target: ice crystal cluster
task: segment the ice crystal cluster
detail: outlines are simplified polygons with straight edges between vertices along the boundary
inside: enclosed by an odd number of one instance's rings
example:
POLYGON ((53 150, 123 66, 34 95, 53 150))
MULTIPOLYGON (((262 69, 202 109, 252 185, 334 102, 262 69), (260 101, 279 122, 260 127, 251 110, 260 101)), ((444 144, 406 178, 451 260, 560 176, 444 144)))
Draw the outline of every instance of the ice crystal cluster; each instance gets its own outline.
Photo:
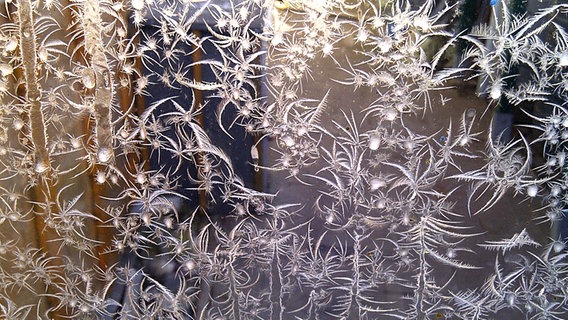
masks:
POLYGON ((568 5, 561 1, 369 0, 3 0, 0 21, 0 319, 568 319, 568 258, 564 225, 568 196, 568 5))

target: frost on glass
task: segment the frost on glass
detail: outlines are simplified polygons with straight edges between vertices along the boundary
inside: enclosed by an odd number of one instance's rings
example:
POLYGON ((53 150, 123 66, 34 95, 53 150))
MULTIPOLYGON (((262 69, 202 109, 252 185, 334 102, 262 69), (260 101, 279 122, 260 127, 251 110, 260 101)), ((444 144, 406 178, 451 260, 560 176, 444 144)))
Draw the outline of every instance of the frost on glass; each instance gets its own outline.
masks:
POLYGON ((568 317, 566 232, 568 111, 568 6, 560 1, 246 0, 208 0, 58 1, 4 0, 0 20, 0 319, 564 319, 568 317))

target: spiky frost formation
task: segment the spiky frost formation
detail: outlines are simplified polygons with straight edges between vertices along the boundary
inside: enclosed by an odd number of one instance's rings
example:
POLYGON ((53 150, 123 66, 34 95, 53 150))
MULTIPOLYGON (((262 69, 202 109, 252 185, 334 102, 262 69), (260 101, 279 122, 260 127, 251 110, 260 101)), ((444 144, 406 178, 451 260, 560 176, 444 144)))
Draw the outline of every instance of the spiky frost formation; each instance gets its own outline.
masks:
POLYGON ((489 319, 565 319, 568 315, 566 246, 561 227, 568 199, 566 166, 568 131, 568 61, 567 4, 544 5, 520 15, 516 1, 494 1, 479 9, 491 13, 489 19, 464 30, 469 1, 303 1, 281 0, 182 1, 164 0, 102 1, 12 0, 3 7, 0 30, 0 318, 15 319, 489 319), (517 125, 504 132, 498 122, 514 115, 517 125))

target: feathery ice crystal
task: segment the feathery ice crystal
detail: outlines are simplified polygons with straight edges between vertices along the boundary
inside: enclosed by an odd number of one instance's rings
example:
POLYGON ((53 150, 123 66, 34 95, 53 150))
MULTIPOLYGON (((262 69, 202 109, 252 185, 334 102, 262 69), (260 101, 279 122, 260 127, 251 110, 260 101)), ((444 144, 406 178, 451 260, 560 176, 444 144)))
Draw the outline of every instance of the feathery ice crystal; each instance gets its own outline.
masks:
POLYGON ((266 0, 5 0, 0 20, 0 319, 566 319, 568 315, 568 255, 564 234, 568 199, 568 6, 560 1, 266 0))

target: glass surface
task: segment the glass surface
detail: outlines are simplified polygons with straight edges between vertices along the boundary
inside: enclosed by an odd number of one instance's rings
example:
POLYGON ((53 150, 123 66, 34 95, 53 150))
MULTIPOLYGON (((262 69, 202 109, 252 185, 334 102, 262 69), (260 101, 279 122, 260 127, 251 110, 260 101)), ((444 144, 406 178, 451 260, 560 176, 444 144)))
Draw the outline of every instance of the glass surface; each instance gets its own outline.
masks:
POLYGON ((568 5, 558 1, 249 0, 205 1, 192 0, 62 1, 5 0, 0 35, 0 318, 19 319, 564 319, 568 317, 566 233, 568 110, 568 5))

